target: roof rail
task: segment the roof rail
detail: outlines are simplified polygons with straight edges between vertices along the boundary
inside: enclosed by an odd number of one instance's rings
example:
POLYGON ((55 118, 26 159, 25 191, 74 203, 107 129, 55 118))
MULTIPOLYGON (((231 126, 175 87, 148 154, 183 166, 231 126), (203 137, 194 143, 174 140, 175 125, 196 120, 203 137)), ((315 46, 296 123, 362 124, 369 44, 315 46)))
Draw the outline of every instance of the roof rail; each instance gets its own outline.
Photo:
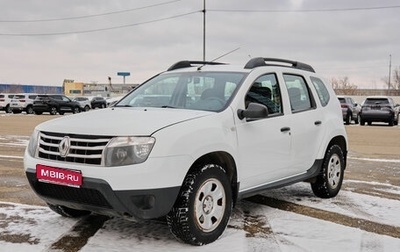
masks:
POLYGON ((253 58, 248 61, 244 68, 247 69, 252 69, 256 67, 263 66, 279 66, 290 67, 294 68, 308 71, 312 72, 316 72, 315 71, 312 66, 309 65, 301 62, 283 59, 273 58, 269 58, 255 57, 257 58, 253 58), (272 64, 266 62, 273 62, 272 64))
POLYGON ((174 64, 167 69, 167 71, 170 71, 182 68, 192 67, 195 65, 203 65, 201 66, 208 65, 221 65, 226 63, 215 62, 209 61, 193 61, 183 60, 185 61, 180 61, 174 64))

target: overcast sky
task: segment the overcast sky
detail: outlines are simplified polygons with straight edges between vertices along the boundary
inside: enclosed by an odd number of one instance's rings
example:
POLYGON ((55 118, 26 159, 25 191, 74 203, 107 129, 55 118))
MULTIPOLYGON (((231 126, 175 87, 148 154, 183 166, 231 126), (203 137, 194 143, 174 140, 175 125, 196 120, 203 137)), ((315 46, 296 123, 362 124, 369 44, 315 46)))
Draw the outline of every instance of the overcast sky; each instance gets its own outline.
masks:
MULTIPOLYGON (((47 85, 61 86, 64 79, 86 82, 107 83, 109 75, 114 83, 122 83, 122 78, 116 72, 130 72, 131 76, 126 78, 126 83, 140 83, 180 60, 201 60, 203 56, 203 0, 55 0, 0 0, 0 83, 47 85)), ((348 77, 350 82, 361 88, 385 88, 382 79, 389 75, 390 54, 392 72, 400 67, 400 0, 272 0, 206 0, 206 60, 212 60, 235 49, 239 49, 221 58, 221 62, 244 65, 251 57, 274 57, 292 59, 310 64, 327 79, 348 77)))

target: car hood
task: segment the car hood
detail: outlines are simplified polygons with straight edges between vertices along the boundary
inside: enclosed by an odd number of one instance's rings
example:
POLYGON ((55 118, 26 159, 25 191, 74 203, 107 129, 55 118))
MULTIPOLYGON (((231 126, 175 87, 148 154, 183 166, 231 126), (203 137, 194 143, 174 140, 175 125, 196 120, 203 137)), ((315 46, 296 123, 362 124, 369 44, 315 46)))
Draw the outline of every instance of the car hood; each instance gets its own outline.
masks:
POLYGON ((212 112, 193 110, 188 110, 165 108, 121 108, 116 107, 98 110, 72 115, 63 116, 56 119, 45 122, 39 125, 36 129, 42 131, 74 134, 97 135, 117 136, 140 135, 150 135, 159 130, 165 127, 185 121, 216 113, 212 112))

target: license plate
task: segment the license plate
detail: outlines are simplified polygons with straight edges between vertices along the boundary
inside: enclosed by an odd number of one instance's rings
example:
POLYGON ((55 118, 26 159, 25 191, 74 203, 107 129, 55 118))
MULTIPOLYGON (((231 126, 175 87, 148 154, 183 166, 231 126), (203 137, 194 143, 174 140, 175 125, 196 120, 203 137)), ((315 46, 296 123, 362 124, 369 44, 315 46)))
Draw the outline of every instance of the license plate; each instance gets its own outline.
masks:
POLYGON ((47 166, 38 164, 36 167, 36 175, 38 180, 42 182, 62 185, 74 187, 80 187, 82 184, 82 176, 81 171, 75 170, 70 170, 47 166))

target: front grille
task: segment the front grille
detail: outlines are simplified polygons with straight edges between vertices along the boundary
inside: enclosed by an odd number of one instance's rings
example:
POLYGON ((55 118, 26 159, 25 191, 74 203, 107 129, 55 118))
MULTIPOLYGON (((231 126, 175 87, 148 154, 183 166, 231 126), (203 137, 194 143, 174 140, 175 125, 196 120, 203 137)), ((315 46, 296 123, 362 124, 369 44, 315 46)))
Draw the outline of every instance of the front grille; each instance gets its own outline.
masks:
POLYGON ((61 200, 83 204, 90 205, 98 207, 107 208, 112 208, 111 206, 102 194, 98 191, 94 189, 82 188, 77 188, 45 183, 39 182, 34 183, 34 187, 37 192, 42 195, 47 197, 61 200))
POLYGON ((39 143, 39 148, 38 155, 40 158, 65 162, 77 163, 86 164, 97 165, 101 165, 102 154, 105 147, 108 143, 112 137, 84 135, 65 134, 45 132, 40 132, 39 143), (64 137, 69 137, 70 145, 68 153, 65 157, 60 154, 60 144, 64 137))

